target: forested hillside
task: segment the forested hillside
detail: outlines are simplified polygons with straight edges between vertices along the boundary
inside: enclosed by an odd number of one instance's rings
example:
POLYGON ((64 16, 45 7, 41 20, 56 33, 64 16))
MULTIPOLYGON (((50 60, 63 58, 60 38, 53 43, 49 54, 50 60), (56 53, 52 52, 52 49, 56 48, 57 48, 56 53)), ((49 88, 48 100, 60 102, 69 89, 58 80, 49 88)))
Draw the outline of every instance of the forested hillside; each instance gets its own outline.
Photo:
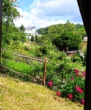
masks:
POLYGON ((64 24, 60 24, 49 26, 45 28, 42 28, 38 30, 38 33, 44 36, 46 36, 45 38, 46 40, 46 38, 51 40, 53 44, 57 46, 57 49, 58 47, 60 51, 61 50, 67 51, 67 49, 70 50, 76 50, 80 49, 80 44, 84 36, 86 36, 86 33, 83 25, 79 24, 74 24, 69 21, 68 21, 64 24))
MULTIPOLYGON (((37 31, 39 32, 37 33, 43 35, 48 34, 49 30, 53 28, 57 29, 62 27, 62 26, 66 24, 54 24, 56 25, 51 25, 47 27, 43 28, 39 28, 37 31)), ((87 34, 84 32, 85 30, 83 24, 74 24, 75 28, 78 29, 84 30, 83 31, 83 34, 87 34)), ((72 24, 74 23, 72 23, 69 21, 65 22, 67 23, 68 22, 72 24)), ((60 31, 61 31, 61 30, 60 29, 60 31)))

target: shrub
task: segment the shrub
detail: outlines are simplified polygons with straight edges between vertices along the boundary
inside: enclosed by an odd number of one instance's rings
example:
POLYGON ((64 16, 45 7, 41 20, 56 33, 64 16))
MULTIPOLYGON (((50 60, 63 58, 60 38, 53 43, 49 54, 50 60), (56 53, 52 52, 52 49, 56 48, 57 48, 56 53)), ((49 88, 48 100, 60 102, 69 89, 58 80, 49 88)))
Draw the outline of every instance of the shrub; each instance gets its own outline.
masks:
POLYGON ((76 53, 78 54, 74 54, 71 58, 71 61, 74 62, 82 63, 83 59, 83 57, 79 54, 81 53, 76 53))
POLYGON ((83 72, 80 72, 80 71, 76 69, 76 70, 73 71, 66 76, 66 80, 67 79, 65 84, 63 88, 62 89, 63 96, 67 96, 66 97, 70 94, 72 94, 72 100, 75 101, 82 101, 80 100, 84 99, 85 87, 85 75, 84 77, 83 72))
POLYGON ((13 59, 13 55, 11 51, 6 51, 2 53, 2 58, 9 59, 13 59))
POLYGON ((59 60, 63 61, 64 60, 68 57, 67 56, 65 52, 60 52, 59 60))
MULTIPOLYGON (((73 101, 78 101, 82 103, 83 104, 84 104, 84 100, 85 86, 84 87, 85 83, 85 78, 86 74, 86 73, 85 72, 81 71, 80 71, 77 69, 73 70, 75 69, 71 70, 70 71, 67 75, 66 73, 66 77, 65 82, 64 84, 61 80, 59 83, 56 83, 57 91, 59 91, 55 93, 57 94, 55 95, 60 96, 60 93, 62 97, 65 97, 72 100, 73 101), (83 74, 84 73, 85 73, 85 75, 83 74)), ((55 86, 53 79, 52 82, 51 88, 53 88, 54 84, 55 86)))

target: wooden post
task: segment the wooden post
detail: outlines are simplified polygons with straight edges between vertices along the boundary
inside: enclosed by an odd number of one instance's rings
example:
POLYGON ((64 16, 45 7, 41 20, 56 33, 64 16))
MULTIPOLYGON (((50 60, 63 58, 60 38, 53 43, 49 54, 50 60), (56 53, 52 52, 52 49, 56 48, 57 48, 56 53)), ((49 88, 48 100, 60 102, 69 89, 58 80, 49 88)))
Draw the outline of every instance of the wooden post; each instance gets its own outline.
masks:
POLYGON ((43 80, 43 84, 45 87, 46 83, 46 66, 47 58, 45 58, 44 61, 44 69, 43 80))

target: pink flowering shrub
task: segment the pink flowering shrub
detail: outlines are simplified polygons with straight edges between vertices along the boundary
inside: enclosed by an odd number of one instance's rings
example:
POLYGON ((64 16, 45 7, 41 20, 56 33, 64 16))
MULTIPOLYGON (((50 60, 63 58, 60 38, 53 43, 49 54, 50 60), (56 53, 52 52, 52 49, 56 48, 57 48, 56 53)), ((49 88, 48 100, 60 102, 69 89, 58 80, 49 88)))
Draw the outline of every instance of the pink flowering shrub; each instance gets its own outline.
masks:
POLYGON ((48 84, 48 88, 49 86, 52 90, 54 85, 55 87, 56 85, 57 89, 56 95, 59 96, 65 97, 73 101, 78 101, 82 104, 84 104, 84 100, 85 86, 85 80, 86 72, 85 71, 81 71, 77 69, 73 69, 75 70, 70 70, 69 73, 67 71, 67 75, 66 73, 65 78, 63 77, 65 79, 64 82, 62 78, 62 81, 57 82, 58 80, 58 78, 55 84, 55 80, 49 81, 48 84), (62 92, 59 92, 60 91, 62 92))
POLYGON ((62 96, 67 97, 72 100, 74 101, 78 101, 82 103, 80 104, 84 104, 84 99, 85 85, 85 80, 86 72, 82 72, 77 69, 76 69, 72 71, 71 72, 71 73, 67 75, 66 80, 66 82, 63 87, 61 93, 62 91, 62 96))

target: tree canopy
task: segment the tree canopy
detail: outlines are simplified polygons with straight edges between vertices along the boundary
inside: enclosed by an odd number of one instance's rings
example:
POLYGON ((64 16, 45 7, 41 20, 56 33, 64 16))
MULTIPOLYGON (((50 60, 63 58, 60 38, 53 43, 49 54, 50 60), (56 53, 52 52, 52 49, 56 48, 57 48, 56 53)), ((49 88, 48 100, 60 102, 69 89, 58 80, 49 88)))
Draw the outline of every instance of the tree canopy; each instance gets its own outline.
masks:
MULTIPOLYGON (((56 45, 59 50, 62 50, 67 51, 68 49, 71 50, 76 50, 80 49, 80 44, 84 36, 86 36, 86 33, 83 25, 79 24, 74 24, 68 21, 64 24, 60 24, 54 25, 47 27, 46 28, 48 30, 49 31, 45 33, 47 33, 49 34, 44 34, 48 37, 46 38, 50 38, 50 39, 54 45, 56 45)), ((44 33, 46 32, 45 31, 45 30, 44 28, 44 32, 43 31, 43 27, 42 29, 42 33, 44 33)))
POLYGON ((20 31, 19 28, 14 25, 14 19, 18 19, 16 18, 20 17, 19 11, 18 13, 16 6, 17 8, 18 4, 17 2, 11 2, 8 0, 3 0, 2 3, 2 47, 6 47, 5 46, 10 44, 11 41, 15 41, 14 42, 18 40, 23 41, 24 41, 25 37, 25 34, 20 31))
POLYGON ((80 29, 77 29, 75 25, 73 23, 67 22, 66 24, 62 25, 60 30, 56 30, 60 32, 56 32, 58 33, 54 36, 53 34, 52 38, 53 36, 52 41, 60 50, 68 51, 67 50, 68 47, 70 50, 75 50, 79 49, 81 40, 82 40, 83 34, 84 33, 81 33, 80 29))

